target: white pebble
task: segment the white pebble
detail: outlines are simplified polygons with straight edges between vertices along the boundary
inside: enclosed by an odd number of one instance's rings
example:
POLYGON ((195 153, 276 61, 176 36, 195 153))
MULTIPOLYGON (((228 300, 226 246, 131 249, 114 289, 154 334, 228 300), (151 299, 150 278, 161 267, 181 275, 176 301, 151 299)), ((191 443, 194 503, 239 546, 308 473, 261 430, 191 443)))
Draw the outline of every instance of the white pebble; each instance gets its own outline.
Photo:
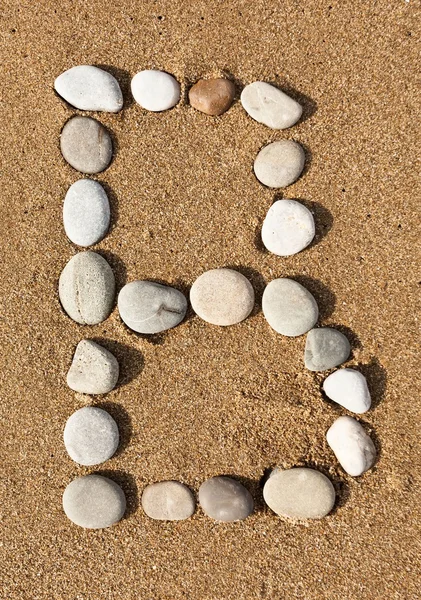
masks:
POLYGON ((195 502, 193 494, 188 487, 180 482, 174 481, 161 481, 147 486, 144 490, 142 496, 142 506, 145 512, 150 518, 158 520, 183 520, 191 517, 195 509, 195 502))
POLYGON ((326 435, 327 442, 333 451, 342 467, 350 476, 359 476, 372 467, 376 459, 376 449, 371 439, 367 434, 361 424, 356 420, 349 416, 341 416, 331 426, 326 435))
POLYGON ((72 242, 80 246, 85 247, 95 244, 103 238, 108 230, 110 221, 110 208, 108 198, 106 193, 102 186, 96 181, 89 179, 80 179, 70 186, 66 194, 63 207, 63 223, 66 234, 72 242))
POLYGON ((262 307, 263 313, 270 326, 279 333, 286 336, 294 337, 302 335, 314 327, 318 318, 318 307, 316 301, 312 295, 304 286, 293 280, 286 278, 281 278, 271 281, 265 288, 262 299, 262 307))
POLYGON ((119 365, 117 360, 113 354, 103 347, 91 340, 84 339, 79 342, 76 349, 71 366, 67 374, 67 383, 70 388, 78 393, 87 394, 105 394, 111 391, 117 383, 119 375, 119 365))
POLYGON ((248 114, 255 120, 273 129, 285 129, 295 124, 300 118, 302 114, 302 106, 286 94, 277 88, 265 82, 257 81, 246 86, 241 93, 241 104, 248 114))
POLYGON ((277 200, 270 208, 267 214, 262 227, 262 239, 263 243, 268 250, 279 256, 289 256, 298 253, 309 245, 313 240, 315 233, 315 228, 314 219, 310 211, 302 204, 294 200, 285 200, 277 200))
POLYGON ((333 373, 326 378, 323 384, 323 388, 327 396, 336 403, 353 412, 359 414, 367 412, 371 405, 371 398, 366 379, 364 375, 355 369, 347 368, 343 368, 333 373))
POLYGON ((88 65, 80 65, 69 69, 57 77, 54 84, 55 89, 59 95, 71 105, 81 110, 94 111, 102 111, 115 113, 120 111, 123 107, 123 96, 119 84, 113 75, 97 67, 88 65))
POLYGON ((155 70, 145 70, 136 74, 133 78, 131 84, 131 91, 136 102, 142 107, 147 110, 155 112, 163 111, 171 108, 179 102, 180 98, 180 85, 173 76, 163 71, 155 70))
POLYGON ((288 186, 295 182, 299 177, 303 170, 305 162, 305 156, 303 148, 297 143, 291 140, 281 140, 269 144, 262 149, 258 154, 254 163, 254 171, 257 178, 261 183, 271 188, 283 188, 288 186))

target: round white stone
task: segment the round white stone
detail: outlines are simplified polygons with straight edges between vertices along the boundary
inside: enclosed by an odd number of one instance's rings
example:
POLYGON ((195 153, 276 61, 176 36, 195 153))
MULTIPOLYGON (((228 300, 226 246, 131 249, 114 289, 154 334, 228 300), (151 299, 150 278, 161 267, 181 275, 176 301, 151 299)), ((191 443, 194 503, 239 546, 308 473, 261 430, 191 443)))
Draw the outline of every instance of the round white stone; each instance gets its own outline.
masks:
POLYGON ((315 233, 315 228, 314 219, 310 211, 302 204, 294 200, 285 200, 277 200, 270 208, 267 214, 262 227, 262 241, 266 248, 271 252, 279 256, 289 256, 298 253, 309 245, 313 240, 315 233))
POLYGON ((195 510, 195 501, 192 493, 186 485, 176 481, 162 481, 147 486, 144 490, 142 496, 142 506, 145 512, 150 518, 158 520, 182 520, 187 519, 192 516, 195 510))
POLYGON ((342 467, 350 476, 359 476, 372 467, 376 459, 376 449, 371 439, 367 434, 361 424, 356 420, 349 416, 341 416, 331 426, 326 435, 327 442, 333 451, 342 467))
POLYGON ((248 114, 255 120, 273 129, 285 129, 295 124, 300 118, 302 114, 302 106, 279 89, 265 82, 257 81, 246 86, 241 93, 241 104, 248 114))
POLYGON ((318 307, 316 301, 312 295, 304 286, 293 280, 286 278, 281 278, 271 281, 265 288, 262 299, 262 307, 263 313, 270 326, 279 333, 286 336, 294 337, 302 335, 314 327, 318 318, 318 307))
POLYGON ((371 398, 366 379, 364 375, 355 369, 347 368, 343 368, 333 373, 326 378, 323 384, 323 390, 330 399, 339 404, 348 410, 355 413, 360 414, 367 412, 371 405, 371 398))
POLYGON ((115 113, 120 111, 123 107, 123 96, 119 84, 113 75, 97 67, 88 65, 80 65, 69 69, 57 77, 54 84, 55 89, 59 95, 71 105, 81 110, 96 111, 102 111, 115 113))
POLYGON ((71 366, 67 374, 67 383, 70 388, 78 393, 94 395, 99 394, 105 394, 111 391, 117 383, 119 375, 119 365, 117 360, 113 354, 103 347, 91 340, 86 339, 79 342, 76 349, 71 366))
POLYGON ((96 181, 88 179, 80 179, 70 186, 65 197, 63 208, 63 223, 66 234, 71 241, 79 246, 86 247, 97 243, 104 237, 108 230, 110 221, 110 208, 108 198, 106 193, 102 186, 96 181))
POLYGON ((131 91, 136 102, 142 107, 149 111, 158 112, 172 108, 180 101, 180 85, 173 76, 163 71, 155 70, 145 70, 136 74, 133 78, 131 84, 131 91))
POLYGON ((297 143, 291 140, 281 140, 269 144, 262 149, 258 154, 254 163, 254 171, 257 178, 261 183, 271 188, 281 188, 289 186, 298 179, 303 170, 305 162, 305 156, 303 148, 297 143))

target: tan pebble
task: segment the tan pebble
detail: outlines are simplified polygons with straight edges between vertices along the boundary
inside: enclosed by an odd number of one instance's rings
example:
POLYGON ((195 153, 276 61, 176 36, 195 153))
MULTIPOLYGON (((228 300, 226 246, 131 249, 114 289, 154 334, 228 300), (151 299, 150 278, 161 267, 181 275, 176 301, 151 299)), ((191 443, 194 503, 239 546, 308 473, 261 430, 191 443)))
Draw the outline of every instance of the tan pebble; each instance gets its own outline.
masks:
POLYGON ((234 84, 229 80, 221 78, 206 80, 200 80, 189 90, 189 100, 192 107, 206 114, 213 116, 221 115, 229 109, 233 102, 236 91, 234 84))

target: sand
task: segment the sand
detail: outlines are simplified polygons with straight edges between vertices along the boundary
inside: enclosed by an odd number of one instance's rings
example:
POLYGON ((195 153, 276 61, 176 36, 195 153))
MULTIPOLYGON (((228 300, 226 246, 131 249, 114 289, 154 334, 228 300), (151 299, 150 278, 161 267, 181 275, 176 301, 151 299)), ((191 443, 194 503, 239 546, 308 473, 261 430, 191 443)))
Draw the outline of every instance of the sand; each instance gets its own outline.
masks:
POLYGON ((392 599, 412 600, 418 597, 420 452, 419 445, 418 251, 419 232, 419 53, 420 6, 415 0, 272 2, 139 2, 35 2, 4 0, 2 8, 1 224, 0 384, 1 394, 1 596, 10 600, 117 600, 392 599), (117 153, 108 171, 96 178, 107 186, 112 204, 112 231, 97 247, 115 269, 118 286, 137 278, 154 278, 186 291, 204 270, 221 266, 235 267, 251 278, 259 300, 265 283, 278 276, 291 276, 308 286, 320 302, 322 324, 340 325, 353 341, 352 364, 367 374, 375 405, 362 419, 381 453, 376 468, 355 480, 340 469, 323 436, 332 422, 344 410, 324 400, 319 390, 323 377, 303 369, 304 337, 288 339, 270 330, 259 308, 242 324, 226 329, 209 326, 189 312, 184 324, 165 334, 146 339, 125 328, 116 311, 100 326, 80 327, 59 308, 57 280, 67 260, 78 251, 64 236, 60 211, 67 188, 80 177, 61 157, 58 134, 74 111, 53 93, 54 78, 67 68, 82 63, 102 65, 118 77, 125 93, 125 108, 120 114, 98 116, 113 134, 117 153), (87 531, 70 524, 62 511, 61 496, 68 481, 95 470, 76 466, 65 453, 62 437, 65 420, 84 403, 64 383, 75 346, 85 336, 105 344, 122 362, 121 386, 94 404, 107 408, 118 421, 124 442, 116 457, 97 470, 123 484, 130 507, 124 520, 109 530, 87 531), (304 176, 284 192, 284 197, 300 199, 315 211, 318 239, 309 249, 286 260, 263 251, 259 238, 261 223, 276 194, 258 183, 251 170, 255 155, 266 142, 292 138, 305 145, 308 160, 304 176), (138 503, 142 490, 149 483, 171 477, 184 482, 195 491, 207 477, 224 474, 238 477, 257 498, 257 512, 242 523, 216 524, 198 511, 190 521, 165 524, 147 519, 138 503), (304 119, 292 129, 276 133, 248 118, 238 102, 221 118, 209 118, 186 105, 186 90, 201 76, 226 74, 242 85, 260 79, 275 83, 304 104, 304 119), (269 467, 311 465, 332 477, 339 499, 333 514, 318 522, 297 525, 275 517, 262 501, 261 480, 269 467), (183 84, 184 101, 164 114, 148 114, 134 104, 128 90, 130 77, 143 68, 163 68, 183 84))

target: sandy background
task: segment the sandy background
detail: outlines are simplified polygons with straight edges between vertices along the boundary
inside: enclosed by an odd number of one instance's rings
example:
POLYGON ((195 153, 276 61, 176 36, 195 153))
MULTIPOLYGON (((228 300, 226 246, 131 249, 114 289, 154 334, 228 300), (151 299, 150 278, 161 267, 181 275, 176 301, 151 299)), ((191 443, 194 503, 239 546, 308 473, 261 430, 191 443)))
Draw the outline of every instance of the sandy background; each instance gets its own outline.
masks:
POLYGON ((2 2, 1 169, 1 438, 1 597, 10 600, 161 600, 405 599, 420 598, 416 575, 420 565, 419 357, 417 347, 419 300, 416 247, 419 237, 419 95, 418 90, 420 5, 416 1, 190 2, 6 2, 2 2), (74 112, 53 93, 54 78, 80 62, 104 66, 117 76, 125 94, 125 109, 118 115, 95 114, 113 133, 116 151, 112 166, 98 178, 111 194, 113 221, 111 233, 96 248, 114 266, 119 286, 142 277, 166 282, 186 292, 201 272, 219 266, 234 266, 251 278, 259 300, 265 283, 278 276, 292 276, 307 285, 319 301, 323 324, 341 325, 354 344, 352 361, 368 376, 375 407, 362 418, 381 452, 376 468, 355 480, 342 472, 324 438, 327 428, 343 410, 321 398, 321 376, 304 370, 302 360, 305 338, 287 339, 270 330, 257 304, 251 319, 227 330, 210 326, 190 313, 182 326, 148 340, 126 329, 115 310, 103 325, 82 328, 60 310, 56 285, 62 268, 77 249, 64 236, 60 214, 66 189, 80 177, 60 156, 60 128, 74 112), (85 336, 102 341, 122 362, 121 386, 95 403, 108 408, 118 421, 123 439, 119 454, 99 469, 121 483, 130 501, 127 516, 119 525, 105 531, 85 531, 71 524, 62 512, 61 497, 66 484, 87 471, 69 460, 61 440, 65 420, 84 402, 66 387, 65 378, 76 343, 85 336), (164 114, 147 113, 134 104, 128 89, 131 76, 143 68, 161 68, 173 73, 186 89, 201 76, 224 73, 242 85, 260 79, 279 85, 304 104, 304 119, 292 129, 277 133, 249 119, 238 102, 221 118, 206 117, 183 102, 164 114), (261 223, 276 194, 256 181, 251 166, 260 147, 273 139, 294 138, 307 148, 306 174, 283 194, 313 207, 318 231, 315 245, 287 260, 264 252, 258 239, 261 223), (149 521, 138 504, 144 485, 167 477, 184 481, 196 491, 203 480, 218 473, 239 477, 256 497, 257 512, 245 522, 218 525, 198 511, 190 521, 173 524, 149 521), (314 465, 333 479, 338 493, 337 507, 327 519, 302 526, 282 521, 262 505, 261 478, 274 466, 314 465))

